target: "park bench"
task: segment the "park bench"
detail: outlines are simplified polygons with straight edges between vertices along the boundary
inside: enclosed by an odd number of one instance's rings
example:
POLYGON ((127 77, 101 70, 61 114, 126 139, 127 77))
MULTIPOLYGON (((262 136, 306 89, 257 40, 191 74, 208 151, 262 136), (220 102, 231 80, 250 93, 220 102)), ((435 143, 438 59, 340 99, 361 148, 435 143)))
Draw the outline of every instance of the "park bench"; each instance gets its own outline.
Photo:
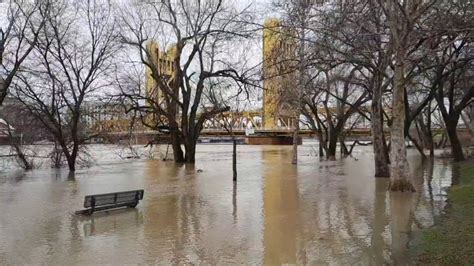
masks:
POLYGON ((93 195, 89 195, 85 197, 84 202, 84 206, 85 210, 78 211, 76 214, 86 214, 91 215, 93 212, 123 207, 127 207, 134 208, 139 202, 142 198, 143 200, 144 190, 133 190, 131 191, 118 192, 110 193, 93 195))

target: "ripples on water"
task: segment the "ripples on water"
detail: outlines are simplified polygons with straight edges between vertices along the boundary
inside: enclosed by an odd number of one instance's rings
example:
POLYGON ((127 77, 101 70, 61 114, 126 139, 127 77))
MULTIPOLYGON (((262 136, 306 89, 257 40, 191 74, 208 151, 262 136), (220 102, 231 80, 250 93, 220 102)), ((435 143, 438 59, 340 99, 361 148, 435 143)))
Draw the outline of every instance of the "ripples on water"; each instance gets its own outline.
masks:
MULTIPOLYGON (((410 196, 386 193, 388 179, 374 179, 371 147, 362 147, 353 154, 358 160, 349 158, 333 162, 325 161, 311 155, 315 147, 306 144, 300 147, 300 157, 298 166, 291 165, 291 147, 277 146, 239 146, 239 177, 236 187, 232 182, 231 159, 231 145, 202 145, 198 147, 198 157, 195 167, 159 161, 109 161, 71 175, 64 171, 45 169, 28 172, 11 171, 0 176, 0 264, 116 264, 157 263, 161 264, 193 262, 227 264, 242 263, 265 264, 377 264, 401 262, 406 258, 408 244, 419 229, 433 225, 433 218, 440 214, 445 204, 445 189, 451 184, 451 165, 442 161, 422 164, 416 154, 410 155, 412 173, 416 178, 417 192, 410 196), (84 195, 145 188, 145 198, 136 208, 94 214, 91 218, 71 215, 76 210, 81 209, 84 195)), ((93 152, 100 162, 107 153, 112 153, 111 148, 95 147, 93 152)))

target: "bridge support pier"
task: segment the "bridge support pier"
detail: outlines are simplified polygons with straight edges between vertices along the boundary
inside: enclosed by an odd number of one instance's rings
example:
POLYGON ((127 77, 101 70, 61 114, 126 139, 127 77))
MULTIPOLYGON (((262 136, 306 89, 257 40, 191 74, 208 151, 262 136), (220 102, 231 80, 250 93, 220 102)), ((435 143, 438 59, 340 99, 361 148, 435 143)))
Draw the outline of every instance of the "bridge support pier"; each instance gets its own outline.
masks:
MULTIPOLYGON (((247 136, 245 139, 245 143, 249 145, 293 145, 293 137, 291 136, 247 136)), ((298 136, 298 145, 302 145, 302 138, 298 136)))

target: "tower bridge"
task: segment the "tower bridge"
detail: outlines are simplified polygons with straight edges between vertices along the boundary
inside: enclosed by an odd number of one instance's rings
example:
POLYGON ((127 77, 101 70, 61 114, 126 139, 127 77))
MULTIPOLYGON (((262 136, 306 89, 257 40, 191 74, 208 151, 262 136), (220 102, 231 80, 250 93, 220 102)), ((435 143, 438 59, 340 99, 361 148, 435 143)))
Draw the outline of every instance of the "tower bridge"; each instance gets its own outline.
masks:
MULTIPOLYGON (((298 110, 293 107, 294 100, 291 100, 296 88, 294 71, 295 67, 296 45, 294 40, 277 19, 267 19, 264 24, 263 35, 263 95, 262 108, 258 110, 249 110, 241 112, 226 112, 206 121, 203 125, 203 129, 201 133, 202 138, 226 138, 233 135, 245 139, 248 144, 292 144, 293 139, 292 134, 297 122, 300 123, 298 110)), ((98 122, 96 132, 99 136, 110 139, 123 140, 133 135, 137 143, 147 142, 151 139, 161 139, 165 141, 166 137, 158 131, 148 130, 141 125, 131 129, 127 119, 121 119, 98 122)), ((176 71, 173 63, 175 59, 175 47, 160 50, 157 41, 150 41, 147 46, 150 59, 154 61, 160 75, 174 79, 176 71)), ((152 76, 152 71, 146 68, 146 96, 154 100, 155 104, 163 102, 163 96, 152 76)), ((362 125, 362 128, 347 132, 348 139, 369 140, 371 135, 367 125, 362 125)), ((315 133, 300 124, 300 135, 304 137, 315 137, 315 133)), ((176 107, 176 113, 181 112, 176 107)))

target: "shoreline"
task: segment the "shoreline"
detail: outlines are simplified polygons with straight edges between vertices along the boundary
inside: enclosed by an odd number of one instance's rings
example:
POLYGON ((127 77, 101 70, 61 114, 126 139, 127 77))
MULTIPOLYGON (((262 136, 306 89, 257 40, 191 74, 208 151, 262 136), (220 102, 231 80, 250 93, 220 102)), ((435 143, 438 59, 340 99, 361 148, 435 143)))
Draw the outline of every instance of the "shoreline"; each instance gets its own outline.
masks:
POLYGON ((453 180, 453 184, 448 191, 447 205, 444 212, 441 216, 437 217, 435 225, 422 231, 418 237, 412 248, 414 262, 421 264, 462 265, 469 265, 474 263, 474 160, 467 161, 453 164, 453 176, 459 177, 453 180))

